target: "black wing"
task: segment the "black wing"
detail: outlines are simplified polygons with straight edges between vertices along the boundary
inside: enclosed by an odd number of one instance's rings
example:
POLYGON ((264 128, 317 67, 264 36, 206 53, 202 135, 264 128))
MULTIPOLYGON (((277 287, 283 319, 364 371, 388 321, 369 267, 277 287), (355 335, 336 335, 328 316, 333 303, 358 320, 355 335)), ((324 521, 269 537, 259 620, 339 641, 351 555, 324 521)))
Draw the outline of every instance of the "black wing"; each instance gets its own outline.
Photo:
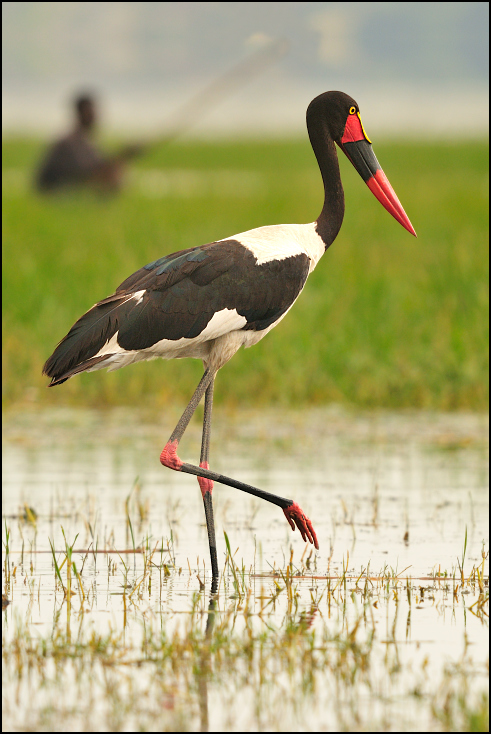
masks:
POLYGON ((300 293, 309 272, 309 258, 302 254, 258 265, 253 253, 236 240, 227 240, 173 253, 145 266, 125 280, 117 289, 115 294, 101 301, 79 319, 45 364, 43 372, 53 379, 51 384, 58 384, 74 374, 94 366, 110 356, 96 357, 101 348, 117 333, 118 346, 129 351, 146 349, 163 339, 172 340, 197 338, 216 313, 225 309, 235 310, 248 321, 243 329, 261 330, 267 328, 283 315, 300 293))

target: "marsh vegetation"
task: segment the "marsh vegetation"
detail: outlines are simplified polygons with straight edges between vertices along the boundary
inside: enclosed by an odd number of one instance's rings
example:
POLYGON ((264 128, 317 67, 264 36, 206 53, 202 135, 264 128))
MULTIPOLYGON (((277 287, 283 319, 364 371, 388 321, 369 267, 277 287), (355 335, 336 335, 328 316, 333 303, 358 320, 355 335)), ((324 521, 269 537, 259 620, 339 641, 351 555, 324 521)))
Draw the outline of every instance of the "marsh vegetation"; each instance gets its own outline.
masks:
MULTIPOLYGON (((3 617, 4 727, 9 730, 64 731, 268 731, 488 731, 487 699, 489 608, 486 421, 471 415, 351 413, 339 409, 245 415, 244 421, 217 420, 217 463, 271 491, 288 490, 314 518, 321 548, 317 554, 290 531, 279 510, 217 485, 214 491, 221 574, 217 595, 210 596, 211 579, 201 497, 193 479, 161 469, 156 448, 162 425, 132 411, 51 411, 10 413, 4 448, 3 591, 10 600, 3 617), (267 444, 262 439, 266 430, 272 434, 267 444)), ((199 420, 192 424, 185 451, 199 449, 199 420)))
MULTIPOLYGON (((59 339, 83 312, 141 266, 165 254, 265 224, 313 221, 323 203, 320 176, 306 140, 204 142, 182 141, 136 162, 122 197, 103 201, 91 196, 40 199, 31 190, 32 173, 43 149, 39 141, 10 138, 3 143, 3 368, 4 437, 3 572, 3 702, 5 731, 488 731, 489 616, 488 436, 487 143, 387 143, 374 148, 420 237, 412 240, 373 200, 347 162, 341 161, 347 204, 344 227, 289 316, 255 348, 241 351, 219 375, 211 458, 213 469, 298 501, 313 520, 320 543, 319 554, 306 547, 278 510, 220 485, 214 491, 221 577, 217 594, 212 596, 206 530, 197 482, 161 468, 158 456, 200 376, 201 364, 191 360, 137 364, 119 372, 83 375, 49 391, 41 367, 59 339)), ((182 441, 182 459, 196 461, 200 437, 200 410, 182 441)))

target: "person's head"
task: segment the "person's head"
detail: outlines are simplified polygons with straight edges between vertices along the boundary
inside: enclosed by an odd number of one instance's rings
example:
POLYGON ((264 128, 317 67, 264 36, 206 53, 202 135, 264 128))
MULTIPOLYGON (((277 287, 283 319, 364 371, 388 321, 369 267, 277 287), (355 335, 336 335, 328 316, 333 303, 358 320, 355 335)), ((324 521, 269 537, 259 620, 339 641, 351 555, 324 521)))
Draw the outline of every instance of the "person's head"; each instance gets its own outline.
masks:
POLYGON ((78 124, 84 129, 89 130, 93 128, 96 122, 96 107, 94 98, 91 95, 85 94, 77 97, 75 101, 75 108, 78 124))

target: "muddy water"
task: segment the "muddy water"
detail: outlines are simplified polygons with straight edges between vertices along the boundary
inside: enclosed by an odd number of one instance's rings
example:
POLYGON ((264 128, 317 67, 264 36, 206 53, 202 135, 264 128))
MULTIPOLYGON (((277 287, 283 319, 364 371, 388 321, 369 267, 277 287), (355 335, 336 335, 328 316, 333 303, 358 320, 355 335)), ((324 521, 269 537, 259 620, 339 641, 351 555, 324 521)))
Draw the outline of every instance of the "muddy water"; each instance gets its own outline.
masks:
MULTIPOLYGON (((370 685, 360 690, 345 712, 333 711, 327 689, 303 710, 301 700, 294 704, 297 728, 312 730, 354 726, 348 714, 355 706, 360 728, 387 719, 385 729, 432 727, 430 707, 408 706, 408 691, 427 686, 426 699, 441 686, 448 666, 465 662, 481 691, 488 658, 486 617, 472 606, 480 597, 475 583, 455 591, 466 538, 464 573, 482 563, 482 548, 488 549, 487 424, 483 416, 388 413, 357 414, 334 409, 293 413, 267 412, 217 416, 210 464, 217 471, 297 501, 313 521, 321 548, 316 554, 289 528, 280 509, 218 484, 214 491, 219 562, 223 570, 226 552, 225 531, 248 590, 253 629, 261 628, 266 597, 274 596, 280 578, 272 573, 289 566, 294 577, 296 614, 310 613, 309 628, 340 635, 370 610, 369 628, 377 631, 370 685), (374 595, 365 607, 362 591, 369 583, 374 595), (382 579, 398 576, 402 583, 389 586, 382 579), (387 666, 400 670, 396 681, 387 666), (369 695, 369 711, 360 704, 369 695), (347 571, 343 589, 337 581, 347 571), (388 722, 398 712, 402 720, 388 722)), ((89 600, 85 602, 84 630, 124 629, 126 645, 139 645, 143 617, 146 625, 159 624, 174 632, 193 605, 207 612, 210 568, 202 502, 196 480, 161 468, 158 455, 178 416, 150 417, 126 410, 104 412, 57 410, 7 415, 4 425, 3 516, 9 530, 9 564, 17 570, 7 589, 11 603, 4 618, 4 644, 12 640, 20 620, 38 635, 52 635, 55 611, 63 608, 63 593, 55 582, 50 538, 61 562, 65 536, 74 546, 74 560, 83 577, 89 600), (143 554, 130 551, 157 546, 154 569, 139 590, 143 570, 143 554), (35 511, 35 523, 26 506, 35 511)), ((217 684, 210 689, 209 730, 290 729, 293 713, 279 704, 270 717, 257 714, 257 703, 238 710, 224 687, 217 684)), ((268 628, 282 629, 292 612, 292 595, 279 593, 267 607, 268 628)), ((239 602, 230 564, 221 581, 218 610, 223 612, 239 602)), ((181 458, 196 464, 200 435, 198 421, 188 431, 180 451, 181 458)), ((13 730, 25 728, 28 718, 9 702, 7 674, 7 719, 13 730)), ((20 696, 29 697, 31 712, 44 708, 44 693, 25 685, 20 696)), ((254 696, 246 685, 241 688, 243 697, 254 696)), ((129 714, 123 728, 136 726, 129 714)), ((187 727, 204 726, 190 718, 187 727)))

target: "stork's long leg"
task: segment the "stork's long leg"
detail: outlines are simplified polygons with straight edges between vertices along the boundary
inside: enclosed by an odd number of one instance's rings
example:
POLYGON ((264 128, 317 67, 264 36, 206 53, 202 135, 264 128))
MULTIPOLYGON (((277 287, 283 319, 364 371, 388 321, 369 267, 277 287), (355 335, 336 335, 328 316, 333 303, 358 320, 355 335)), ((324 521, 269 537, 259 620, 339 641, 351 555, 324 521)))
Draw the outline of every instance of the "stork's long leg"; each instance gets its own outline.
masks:
POLYGON ((182 461, 177 456, 177 447, 197 407, 209 385, 214 379, 216 373, 206 369, 193 395, 176 426, 161 454, 160 460, 162 464, 176 470, 181 470, 182 461))
POLYGON ((215 373, 207 369, 204 374, 195 392, 161 454, 160 460, 163 465, 174 470, 191 474, 209 480, 230 486, 263 499, 282 508, 293 531, 297 526, 304 541, 308 540, 318 549, 317 538, 311 522, 295 501, 264 491, 247 484, 212 471, 206 468, 185 463, 177 456, 177 447, 201 399, 214 379, 215 373))
MULTIPOLYGON (((203 498, 208 534, 213 579, 217 579, 219 575, 218 567, 216 543, 212 497, 213 481, 209 479, 198 476, 198 480, 203 498)), ((200 461, 200 468, 209 469, 209 454, 211 431, 211 420, 213 400, 214 380, 214 374, 205 394, 205 400, 203 424, 201 452, 200 461)))
MULTIPOLYGON (((160 457, 161 463, 171 468, 179 470, 179 464, 180 460, 177 456, 177 446, 189 423, 205 391, 205 407, 204 412, 200 466, 206 469, 210 468, 208 463, 211 429, 211 418, 213 399, 214 380, 216 373, 206 370, 194 394, 179 421, 160 457)), ((212 499, 213 482, 209 479, 198 476, 198 480, 202 494, 206 519, 212 569, 212 578, 216 580, 219 576, 212 499)))

